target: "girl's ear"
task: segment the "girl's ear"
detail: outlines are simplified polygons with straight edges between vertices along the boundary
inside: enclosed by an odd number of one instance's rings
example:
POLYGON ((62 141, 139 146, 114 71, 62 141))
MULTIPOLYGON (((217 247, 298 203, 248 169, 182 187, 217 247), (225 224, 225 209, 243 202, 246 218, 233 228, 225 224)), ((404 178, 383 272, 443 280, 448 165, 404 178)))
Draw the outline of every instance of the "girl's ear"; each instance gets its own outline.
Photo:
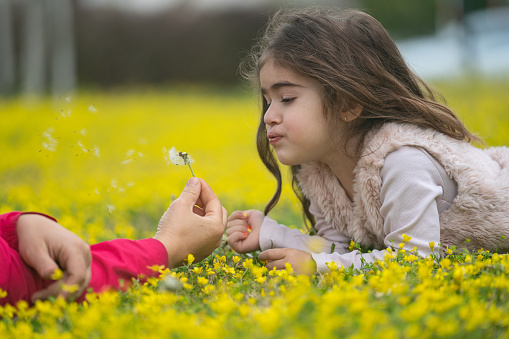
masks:
POLYGON ((346 101, 348 102, 344 105, 343 105, 340 111, 340 116, 342 121, 347 122, 349 122, 355 120, 362 113, 363 107, 363 106, 356 102, 352 101, 346 101))

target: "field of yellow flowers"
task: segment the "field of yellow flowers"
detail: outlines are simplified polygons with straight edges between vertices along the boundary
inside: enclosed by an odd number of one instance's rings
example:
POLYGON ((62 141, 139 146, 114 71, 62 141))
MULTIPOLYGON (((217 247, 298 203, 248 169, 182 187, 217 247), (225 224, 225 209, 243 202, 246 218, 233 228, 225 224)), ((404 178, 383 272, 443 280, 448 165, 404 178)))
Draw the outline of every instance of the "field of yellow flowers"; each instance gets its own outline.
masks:
MULTIPOLYGON (((331 273, 311 277, 294 275, 290 266, 284 271, 268 271, 255 255, 235 255, 224 242, 207 260, 195 264, 190 256, 187 266, 170 271, 162 267, 153 267, 161 276, 142 283, 136 283, 127 291, 88 295, 84 304, 54 300, 38 302, 32 307, 24 303, 0 307, 0 338, 9 338, 322 338, 481 338, 509 337, 509 256, 484 251, 465 253, 449 248, 447 256, 422 259, 397 247, 388 252, 385 261, 366 266, 360 270, 331 266, 331 273)), ((230 213, 237 209, 264 208, 276 185, 257 157, 254 139, 259 118, 258 105, 249 92, 187 87, 178 89, 137 90, 103 93, 89 92, 51 100, 8 99, 0 101, 1 142, 0 181, 0 213, 16 210, 42 211, 56 217, 60 223, 91 243, 122 237, 134 239, 153 236, 158 220, 169 204, 181 191, 190 175, 188 167, 168 165, 165 153, 172 147, 192 155, 194 172, 210 184, 230 213)), ((488 145, 509 145, 509 82, 464 79, 435 84, 469 128, 485 139, 488 145)), ((301 214, 287 182, 281 203, 270 215, 289 226, 302 227, 301 214)))

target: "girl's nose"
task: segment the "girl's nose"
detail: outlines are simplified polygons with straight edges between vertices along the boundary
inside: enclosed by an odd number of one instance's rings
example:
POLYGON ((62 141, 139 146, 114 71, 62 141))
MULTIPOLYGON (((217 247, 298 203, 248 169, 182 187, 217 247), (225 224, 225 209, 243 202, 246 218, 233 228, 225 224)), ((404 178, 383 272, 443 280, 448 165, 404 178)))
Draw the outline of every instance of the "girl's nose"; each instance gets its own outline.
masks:
POLYGON ((281 116, 278 112, 274 104, 271 104, 266 111, 264 115, 264 121, 266 125, 272 125, 281 123, 281 116))

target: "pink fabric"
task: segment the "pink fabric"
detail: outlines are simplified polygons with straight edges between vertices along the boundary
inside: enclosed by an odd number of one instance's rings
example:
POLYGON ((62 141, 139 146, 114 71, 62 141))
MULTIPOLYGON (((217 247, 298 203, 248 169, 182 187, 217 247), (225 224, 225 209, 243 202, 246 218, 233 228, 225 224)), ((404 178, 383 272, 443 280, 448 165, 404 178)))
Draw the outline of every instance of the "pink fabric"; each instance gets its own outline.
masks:
MULTIPOLYGON (((100 243, 90 246, 92 257, 92 277, 88 288, 96 292, 100 292, 110 288, 117 289, 122 285, 123 290, 130 284, 132 278, 136 278, 140 275, 150 277, 159 274, 153 271, 147 266, 159 265, 168 266, 167 252, 163 244, 155 239, 149 238, 140 240, 118 239, 100 243), (119 280, 125 283, 119 284, 119 280)), ((18 244, 16 228, 17 221, 22 212, 12 212, 0 215, 0 288, 7 292, 7 296, 0 299, 0 305, 13 304, 20 300, 30 302, 30 298, 33 293, 48 286, 52 281, 43 279, 30 267, 24 263, 18 252, 18 244)), ((77 301, 82 301, 86 295, 84 293, 77 301)), ((45 216, 53 220, 56 220, 42 213, 37 213, 45 216)))

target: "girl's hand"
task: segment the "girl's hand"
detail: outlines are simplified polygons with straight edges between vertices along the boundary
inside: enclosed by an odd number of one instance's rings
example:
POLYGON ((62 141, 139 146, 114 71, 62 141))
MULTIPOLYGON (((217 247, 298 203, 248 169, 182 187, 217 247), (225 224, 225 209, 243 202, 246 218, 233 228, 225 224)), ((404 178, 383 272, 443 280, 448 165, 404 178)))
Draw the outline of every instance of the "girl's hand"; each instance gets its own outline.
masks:
POLYGON ((245 211, 236 211, 232 213, 227 223, 227 240, 229 245, 238 253, 246 253, 260 250, 259 237, 260 229, 265 216, 261 211, 255 210, 249 210, 245 211))
POLYGON ((316 264, 310 253, 301 250, 289 248, 277 248, 275 249, 269 249, 259 254, 259 259, 267 262, 266 267, 270 270, 276 267, 277 270, 285 269, 285 264, 289 262, 296 274, 300 274, 311 275, 315 273, 317 269, 316 264))

